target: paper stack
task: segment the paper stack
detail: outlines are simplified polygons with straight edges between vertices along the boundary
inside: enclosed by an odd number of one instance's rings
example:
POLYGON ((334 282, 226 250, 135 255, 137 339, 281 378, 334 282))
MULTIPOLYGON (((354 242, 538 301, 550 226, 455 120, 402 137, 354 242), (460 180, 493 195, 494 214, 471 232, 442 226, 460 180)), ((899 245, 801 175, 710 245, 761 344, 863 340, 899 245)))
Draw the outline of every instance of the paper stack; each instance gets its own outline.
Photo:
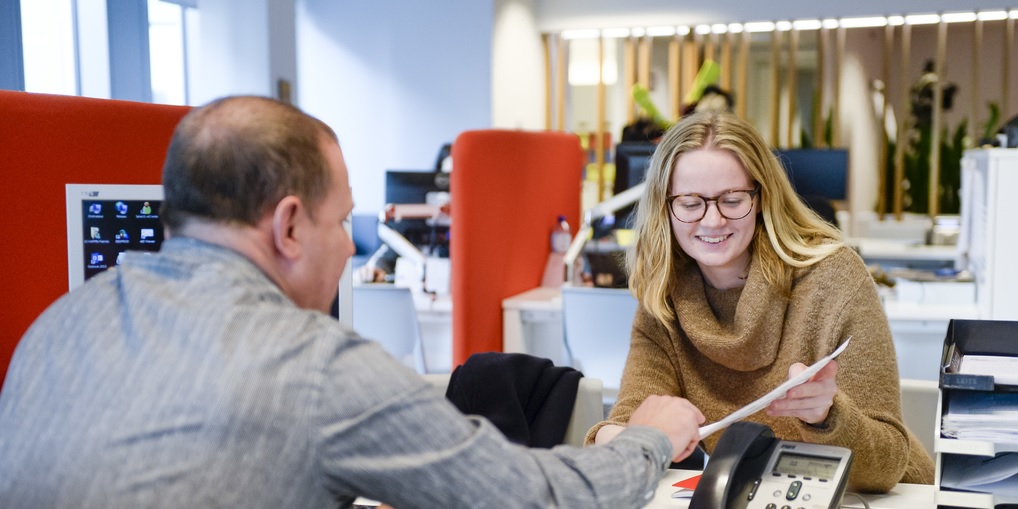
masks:
POLYGON ((976 440, 1003 443, 1018 444, 1018 393, 997 393, 974 391, 958 391, 950 393, 947 413, 943 417, 941 430, 944 436, 965 440, 976 440))
POLYGON ((1011 503, 1018 502, 1018 453, 1007 453, 990 458, 978 456, 960 456, 957 460, 944 464, 941 482, 941 487, 988 493, 993 493, 997 503, 1011 503))

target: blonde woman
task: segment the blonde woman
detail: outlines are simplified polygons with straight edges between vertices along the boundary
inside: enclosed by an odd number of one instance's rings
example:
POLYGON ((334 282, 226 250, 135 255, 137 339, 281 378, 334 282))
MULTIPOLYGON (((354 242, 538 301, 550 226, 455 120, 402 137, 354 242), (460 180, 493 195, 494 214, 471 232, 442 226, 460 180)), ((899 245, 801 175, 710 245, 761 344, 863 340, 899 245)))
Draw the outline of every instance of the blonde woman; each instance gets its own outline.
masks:
MULTIPOLYGON (((633 323, 631 344, 618 399, 607 420, 590 429, 588 442, 605 443, 623 429, 633 411, 650 394, 664 394, 685 397, 702 411, 708 422, 716 421, 766 393, 832 351, 850 335, 853 341, 844 353, 809 380, 749 419, 771 426, 778 438, 848 447, 856 454, 849 483, 855 490, 883 492, 900 482, 933 483, 933 461, 920 443, 902 423, 897 366, 889 327, 871 276, 856 253, 842 244, 839 232, 801 203, 774 154, 751 125, 729 112, 697 112, 683 119, 665 134, 652 159, 635 222, 638 242, 627 260, 630 288, 641 304, 633 323)), ((719 439, 719 433, 703 441, 709 455, 719 439)))

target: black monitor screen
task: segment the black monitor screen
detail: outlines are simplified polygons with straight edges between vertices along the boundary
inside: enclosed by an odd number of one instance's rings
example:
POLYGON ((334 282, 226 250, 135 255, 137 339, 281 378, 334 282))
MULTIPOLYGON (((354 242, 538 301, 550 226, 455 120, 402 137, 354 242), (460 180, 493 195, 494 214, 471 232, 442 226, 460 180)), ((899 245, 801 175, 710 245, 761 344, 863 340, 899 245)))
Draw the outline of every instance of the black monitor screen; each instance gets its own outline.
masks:
POLYGON ((81 200, 84 276, 86 280, 110 267, 120 264, 120 257, 126 250, 139 251, 158 251, 163 239, 163 230, 159 217, 160 200, 81 200))
MULTIPOLYGON (((616 145, 615 158, 615 171, 614 194, 618 194, 643 182, 648 167, 657 145, 650 142, 622 142, 616 145)), ((615 214, 615 226, 622 228, 627 228, 631 226, 631 216, 634 208, 630 206, 619 210, 615 214)))
POLYGON ((451 176, 449 173, 429 171, 397 171, 391 170, 386 172, 385 203, 404 204, 417 204, 428 203, 429 193, 449 193, 451 176))
POLYGON ((776 155, 788 174, 790 180, 797 193, 803 197, 821 197, 831 200, 845 200, 847 195, 848 153, 846 149, 782 149, 774 151, 776 155))

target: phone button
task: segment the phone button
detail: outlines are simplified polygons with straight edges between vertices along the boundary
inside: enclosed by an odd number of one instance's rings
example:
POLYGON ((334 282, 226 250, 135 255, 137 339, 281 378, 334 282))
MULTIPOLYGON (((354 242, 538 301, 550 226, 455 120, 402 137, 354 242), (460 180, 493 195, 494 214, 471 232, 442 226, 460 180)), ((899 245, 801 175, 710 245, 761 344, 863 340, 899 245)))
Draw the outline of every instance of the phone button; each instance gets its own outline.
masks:
POLYGON ((785 498, 788 500, 794 500, 798 495, 801 489, 802 485, 802 481, 795 481, 790 484, 787 493, 786 491, 785 498))
POLYGON ((749 494, 748 495, 747 500, 751 502, 754 498, 761 482, 761 479, 757 479, 754 483, 749 494))

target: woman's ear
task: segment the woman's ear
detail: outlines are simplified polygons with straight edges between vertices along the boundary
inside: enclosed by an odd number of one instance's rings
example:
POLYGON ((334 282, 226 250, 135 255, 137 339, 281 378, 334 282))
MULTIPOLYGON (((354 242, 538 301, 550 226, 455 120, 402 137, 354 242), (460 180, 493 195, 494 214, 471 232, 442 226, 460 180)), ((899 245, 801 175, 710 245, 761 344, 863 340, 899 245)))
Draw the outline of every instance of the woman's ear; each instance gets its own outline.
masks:
POLYGON ((296 231, 300 226, 301 221, 306 217, 302 201, 295 196, 289 195, 278 202, 273 211, 272 231, 273 241, 277 251, 284 259, 295 260, 300 257, 302 250, 296 231))

